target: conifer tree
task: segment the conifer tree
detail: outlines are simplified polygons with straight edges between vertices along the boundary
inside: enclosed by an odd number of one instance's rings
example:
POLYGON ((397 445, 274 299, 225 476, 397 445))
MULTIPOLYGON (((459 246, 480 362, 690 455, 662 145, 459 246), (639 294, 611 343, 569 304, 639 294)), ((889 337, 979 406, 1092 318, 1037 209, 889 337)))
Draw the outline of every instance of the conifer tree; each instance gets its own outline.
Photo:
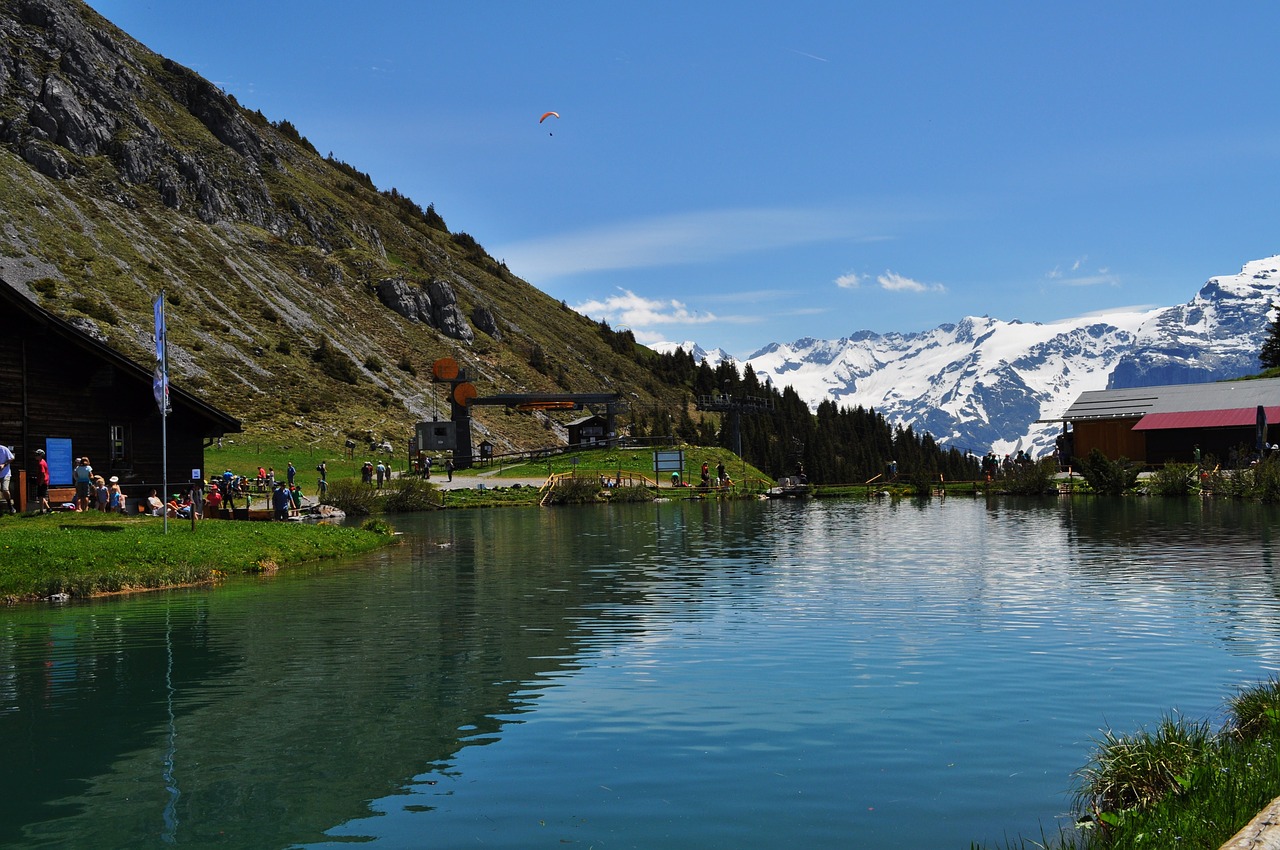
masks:
POLYGON ((1272 307, 1276 312, 1276 316, 1271 322, 1265 339, 1259 353, 1259 360, 1264 368, 1275 368, 1280 367, 1280 304, 1273 303, 1272 307))

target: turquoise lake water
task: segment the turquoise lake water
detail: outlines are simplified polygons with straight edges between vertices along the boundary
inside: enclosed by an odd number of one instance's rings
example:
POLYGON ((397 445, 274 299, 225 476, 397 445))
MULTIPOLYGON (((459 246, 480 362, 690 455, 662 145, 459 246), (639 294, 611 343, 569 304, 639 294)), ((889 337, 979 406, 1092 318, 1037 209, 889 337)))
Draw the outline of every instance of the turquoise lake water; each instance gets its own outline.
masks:
POLYGON ((736 502, 462 511, 394 518, 405 544, 352 561, 322 564, 213 588, 0 610, 0 847, 327 847, 358 842, 381 848, 851 848, 956 848, 1056 830, 1071 806, 1072 772, 1083 766, 1102 728, 1129 732, 1172 711, 1218 722, 1224 698, 1280 667, 1280 587, 1272 535, 1280 510, 1264 506, 1150 499, 1023 502, 953 499, 930 501, 736 502))

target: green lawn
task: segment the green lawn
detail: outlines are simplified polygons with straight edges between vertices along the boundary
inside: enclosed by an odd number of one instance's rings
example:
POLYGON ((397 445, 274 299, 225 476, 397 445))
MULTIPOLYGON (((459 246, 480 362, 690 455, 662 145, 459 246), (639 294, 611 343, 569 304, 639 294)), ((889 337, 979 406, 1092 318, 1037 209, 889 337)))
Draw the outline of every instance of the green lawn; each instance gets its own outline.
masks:
POLYGON ((300 523, 240 522, 213 520, 199 522, 194 532, 189 521, 171 519, 165 535, 163 519, 148 517, 119 517, 92 512, 28 516, 7 516, 0 519, 0 598, 10 601, 43 597, 58 593, 81 596, 132 589, 161 587, 211 581, 221 576, 266 571, 287 565, 369 551, 392 542, 395 538, 356 528, 300 523))

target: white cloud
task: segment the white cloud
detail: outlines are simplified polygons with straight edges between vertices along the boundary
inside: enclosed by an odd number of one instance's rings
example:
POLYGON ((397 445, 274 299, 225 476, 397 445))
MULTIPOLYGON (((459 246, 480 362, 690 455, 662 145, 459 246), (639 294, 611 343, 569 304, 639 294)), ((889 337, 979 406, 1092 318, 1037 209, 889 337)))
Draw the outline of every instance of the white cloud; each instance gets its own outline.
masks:
POLYGON ((689 212, 625 222, 493 247, 491 255, 502 258, 515 274, 534 282, 581 273, 702 263, 747 253, 834 240, 871 241, 887 238, 869 231, 870 226, 903 219, 896 213, 878 214, 875 219, 847 209, 831 208, 796 209, 784 208, 750 208, 689 212))
POLYGON ((674 299, 666 300, 650 299, 621 288, 618 294, 603 300, 590 300, 572 307, 575 311, 609 323, 616 326, 626 326, 636 332, 639 340, 640 329, 655 325, 680 324, 705 324, 719 320, 716 315, 705 311, 692 311, 683 303, 674 299))
POLYGON ((839 288, 848 289, 855 289, 860 287, 863 280, 863 276, 853 272, 841 275, 835 279, 835 283, 839 288))
POLYGON ((941 284, 924 284, 891 271, 887 271, 877 277, 877 282, 883 290, 894 292, 909 292, 914 293, 937 292, 945 292, 946 288, 941 284))

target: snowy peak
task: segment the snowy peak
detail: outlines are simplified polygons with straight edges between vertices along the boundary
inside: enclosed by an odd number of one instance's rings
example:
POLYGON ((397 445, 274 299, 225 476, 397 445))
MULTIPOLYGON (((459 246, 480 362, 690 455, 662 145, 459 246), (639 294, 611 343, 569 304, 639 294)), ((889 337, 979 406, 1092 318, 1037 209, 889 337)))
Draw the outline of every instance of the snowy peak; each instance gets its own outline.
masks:
POLYGON ((721 348, 706 350, 693 341, 686 341, 681 343, 667 342, 659 342, 647 346, 661 354, 671 354, 678 348, 691 355, 696 363, 707 362, 708 366, 714 369, 722 362, 736 360, 721 348))
MULTIPOLYGON (((1238 274, 1212 277, 1188 303, 1171 307, 1117 311, 1041 324, 972 316, 922 332, 905 334, 861 331, 838 340, 807 339, 766 345, 746 359, 760 378, 770 377, 776 386, 792 386, 812 408, 828 398, 843 406, 874 408, 892 422, 931 433, 940 442, 979 454, 991 449, 1002 454, 1022 448, 1039 455, 1050 451, 1061 426, 1057 420, 1081 392, 1099 389, 1224 380, 1259 371, 1258 355, 1275 302, 1280 301, 1280 255, 1247 263, 1238 274)), ((684 349, 703 351, 691 342, 684 349)))

